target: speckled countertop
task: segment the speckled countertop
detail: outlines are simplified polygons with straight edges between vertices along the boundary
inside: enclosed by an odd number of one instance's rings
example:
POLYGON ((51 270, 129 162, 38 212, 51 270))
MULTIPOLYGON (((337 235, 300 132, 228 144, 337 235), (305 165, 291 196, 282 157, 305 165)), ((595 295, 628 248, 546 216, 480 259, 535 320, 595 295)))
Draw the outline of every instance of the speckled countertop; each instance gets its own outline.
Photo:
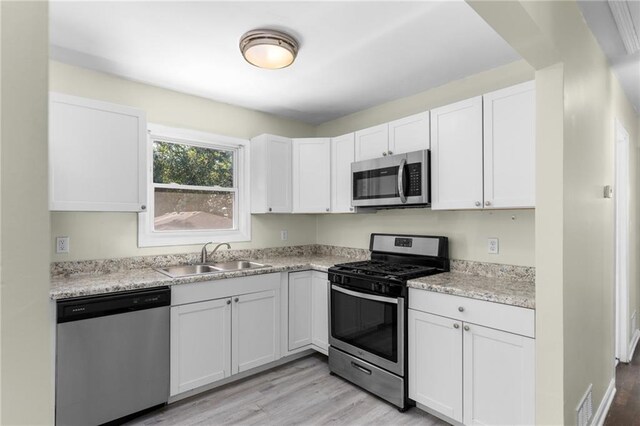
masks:
POLYGON ((60 275, 52 277, 50 297, 55 300, 81 296, 103 294, 113 292, 207 281, 286 271, 304 270, 311 269, 326 272, 328 268, 336 264, 357 260, 353 258, 318 254, 301 256, 263 258, 255 259, 259 262, 269 266, 264 268, 248 270, 207 274, 177 278, 171 278, 158 272, 151 268, 133 269, 98 274, 86 273, 79 273, 68 275, 60 275))
POLYGON ((454 295, 527 308, 535 309, 535 285, 534 281, 508 279, 503 277, 492 277, 475 274, 456 272, 447 272, 408 281, 408 287, 413 288, 454 295))
MULTIPOLYGON (((52 263, 52 273, 50 297, 55 300, 81 296, 102 294, 130 290, 216 280, 262 274, 311 269, 326 272, 328 268, 336 264, 368 259, 370 254, 368 250, 353 248, 322 245, 298 246, 217 252, 214 261, 250 259, 269 266, 258 269, 215 273, 177 278, 171 278, 154 270, 153 268, 198 263, 200 254, 194 253, 112 259, 52 263)), ((534 309, 535 297, 535 268, 460 260, 451 260, 451 272, 409 281, 408 285, 414 288, 534 309)))

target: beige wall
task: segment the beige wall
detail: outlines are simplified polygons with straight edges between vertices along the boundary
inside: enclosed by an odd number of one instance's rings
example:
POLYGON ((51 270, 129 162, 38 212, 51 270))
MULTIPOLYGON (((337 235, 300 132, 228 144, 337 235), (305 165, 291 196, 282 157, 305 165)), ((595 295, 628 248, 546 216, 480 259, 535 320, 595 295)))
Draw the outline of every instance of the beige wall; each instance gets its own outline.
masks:
MULTIPOLYGON (((400 233, 421 233, 448 236, 451 240, 450 249, 452 258, 506 264, 534 266, 534 210, 484 211, 434 211, 421 209, 383 211, 373 214, 359 215, 318 215, 318 242, 342 246, 367 247, 370 232, 400 233), (500 239, 500 253, 495 255, 487 254, 487 240, 490 236, 500 239)), ((535 75, 533 70, 525 61, 519 61, 481 73, 411 96, 380 105, 318 126, 316 135, 321 136, 336 136, 444 105, 532 79, 535 75)))
MULTIPOLYGON (((270 133, 292 137, 313 135, 316 130, 313 126, 263 113, 246 109, 127 80, 110 75, 51 61, 50 66, 50 90, 58 92, 137 107, 146 110, 148 122, 243 138, 250 138, 262 133, 270 133)), ((55 212, 51 215, 51 230, 50 247, 55 247, 55 236, 70 236, 70 254, 52 254, 52 261, 96 259, 197 251, 200 246, 185 246, 137 248, 137 213, 101 213, 55 212)), ((252 241, 232 244, 233 248, 256 248, 286 245, 311 244, 315 242, 315 217, 306 215, 252 215, 252 241), (289 231, 289 239, 281 242, 279 232, 282 228, 289 231)))
POLYGON ((46 2, 5 2, 0 2, 0 159, 0 305, 0 396, 0 424, 9 425, 53 424, 52 359, 52 341, 49 302, 49 219, 47 195, 47 84, 48 62, 48 6, 46 2))
MULTIPOLYGON (((543 202, 537 205, 536 242, 538 253, 555 239, 561 243, 561 251, 555 258, 537 257, 536 303, 538 320, 536 334, 541 337, 537 342, 538 367, 537 400, 537 414, 539 422, 575 424, 577 404, 589 385, 593 384, 594 411, 603 399, 614 373, 614 202, 602 196, 603 186, 614 182, 614 118, 619 118, 636 141, 638 136, 637 115, 625 97, 605 58, 574 1, 544 2, 511 2, 512 13, 504 15, 501 2, 471 2, 474 8, 531 63, 543 63, 550 58, 559 58, 563 72, 562 94, 563 104, 562 125, 553 117, 548 117, 537 127, 549 132, 555 129, 562 132, 562 165, 557 164, 557 157, 545 155, 549 163, 538 162, 537 182, 542 183, 544 173, 556 178, 537 189, 550 196, 554 193, 561 206, 543 202), (552 395, 562 395, 563 407, 550 401, 552 395), (564 365, 558 367, 558 358, 547 357, 547 351, 560 356, 564 365), (562 383, 548 377, 562 373, 562 383), (550 55, 540 55, 550 46, 553 51, 550 55), (559 285, 562 289, 561 297, 557 291, 559 285)), ((539 105, 539 110, 553 109, 557 100, 550 95, 545 105, 539 105)), ((551 154, 554 148, 539 139, 543 151, 551 154)), ((636 178, 632 192, 637 195, 638 190, 636 178)), ((632 171, 638 170, 633 156, 632 171)), ((637 271, 633 278, 637 287, 637 271)), ((637 262, 637 252, 632 254, 637 262)))

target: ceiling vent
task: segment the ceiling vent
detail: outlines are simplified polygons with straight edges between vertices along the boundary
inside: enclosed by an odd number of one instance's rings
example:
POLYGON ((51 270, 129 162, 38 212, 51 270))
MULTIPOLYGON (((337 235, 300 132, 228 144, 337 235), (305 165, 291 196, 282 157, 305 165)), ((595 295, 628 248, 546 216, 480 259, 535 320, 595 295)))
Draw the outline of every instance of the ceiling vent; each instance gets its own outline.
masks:
POLYGON ((640 6, 635 10, 631 10, 631 8, 638 5, 632 5, 630 2, 622 0, 608 0, 608 3, 627 53, 630 54, 640 51, 640 6))

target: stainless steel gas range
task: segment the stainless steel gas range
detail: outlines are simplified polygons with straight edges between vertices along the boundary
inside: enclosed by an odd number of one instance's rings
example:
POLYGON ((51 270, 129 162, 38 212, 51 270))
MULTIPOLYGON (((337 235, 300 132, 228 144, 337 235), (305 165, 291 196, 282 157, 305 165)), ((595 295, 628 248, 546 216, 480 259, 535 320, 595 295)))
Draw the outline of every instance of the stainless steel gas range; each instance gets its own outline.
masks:
POLYGON ((449 271, 448 241, 447 237, 412 235, 372 234, 370 240, 371 260, 337 265, 329 269, 330 292, 329 337, 329 361, 330 371, 371 392, 397 406, 403 412, 411 405, 407 391, 407 322, 408 294, 406 282, 411 279, 449 271))

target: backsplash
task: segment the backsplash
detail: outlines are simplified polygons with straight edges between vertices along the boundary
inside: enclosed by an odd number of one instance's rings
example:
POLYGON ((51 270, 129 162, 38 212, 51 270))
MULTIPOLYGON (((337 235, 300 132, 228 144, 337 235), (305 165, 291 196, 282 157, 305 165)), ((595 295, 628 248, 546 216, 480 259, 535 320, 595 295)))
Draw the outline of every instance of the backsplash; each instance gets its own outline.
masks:
MULTIPOLYGON (((135 269, 154 268, 175 265, 200 263, 200 252, 193 253, 158 255, 108 259, 56 262, 51 263, 51 276, 61 276, 81 273, 100 274, 135 269)), ((286 257, 320 255, 347 257, 356 260, 369 258, 369 251, 365 249, 350 248, 324 245, 311 244, 305 245, 256 249, 249 249, 229 250, 221 249, 208 258, 208 262, 213 262, 243 259, 259 259, 273 257, 286 257)))

